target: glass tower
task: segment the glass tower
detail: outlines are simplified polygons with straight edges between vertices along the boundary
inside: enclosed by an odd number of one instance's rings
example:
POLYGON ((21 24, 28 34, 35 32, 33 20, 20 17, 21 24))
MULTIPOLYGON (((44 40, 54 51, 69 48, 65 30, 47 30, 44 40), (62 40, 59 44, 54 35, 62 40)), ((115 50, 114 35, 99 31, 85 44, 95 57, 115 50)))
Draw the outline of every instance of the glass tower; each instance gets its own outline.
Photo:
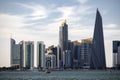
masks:
POLYGON ((120 66, 120 41, 116 40, 114 41, 113 42, 113 67, 117 67, 120 66))
POLYGON ((93 39, 93 43, 92 52, 93 50, 91 57, 91 68, 100 69, 105 69, 106 67, 105 53, 104 46, 104 42, 103 29, 102 22, 102 18, 99 11, 98 12, 98 8, 97 10, 95 24, 94 32, 93 39))
POLYGON ((41 69, 45 68, 45 46, 43 41, 38 41, 37 44, 37 67, 41 69))
POLYGON ((20 48, 21 56, 21 63, 20 61, 21 65, 21 68, 24 68, 33 70, 34 64, 34 42, 32 41, 22 41, 20 42, 21 46, 21 50, 20 48))
POLYGON ((15 43, 17 42, 15 40, 11 38, 10 40, 11 42, 10 41, 11 47, 10 45, 11 57, 11 66, 20 66, 20 45, 15 43))
POLYGON ((65 20, 60 27, 59 32, 59 43, 60 51, 59 58, 61 62, 61 64, 59 65, 64 66, 62 65, 63 63, 63 52, 68 49, 68 25, 66 24, 66 20, 65 20))

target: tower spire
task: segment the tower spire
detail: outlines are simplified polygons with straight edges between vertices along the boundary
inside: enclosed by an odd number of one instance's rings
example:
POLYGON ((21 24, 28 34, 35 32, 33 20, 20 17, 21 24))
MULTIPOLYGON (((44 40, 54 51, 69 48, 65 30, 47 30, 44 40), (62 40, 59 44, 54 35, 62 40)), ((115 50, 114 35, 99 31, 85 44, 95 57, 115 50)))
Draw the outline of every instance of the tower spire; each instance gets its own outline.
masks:
POLYGON ((61 26, 64 26, 67 22, 66 18, 62 23, 61 26))
POLYGON ((97 10, 98 11, 99 11, 98 7, 97 10))

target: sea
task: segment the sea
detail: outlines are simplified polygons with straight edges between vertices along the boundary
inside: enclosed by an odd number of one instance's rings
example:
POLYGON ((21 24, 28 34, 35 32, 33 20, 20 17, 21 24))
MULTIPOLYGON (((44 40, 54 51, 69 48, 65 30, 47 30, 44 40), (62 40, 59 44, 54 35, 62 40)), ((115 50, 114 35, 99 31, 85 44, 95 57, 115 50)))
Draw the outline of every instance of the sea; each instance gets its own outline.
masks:
POLYGON ((51 71, 51 73, 47 73, 42 71, 4 71, 0 72, 0 80, 120 80, 120 70, 70 70, 66 71, 51 71))

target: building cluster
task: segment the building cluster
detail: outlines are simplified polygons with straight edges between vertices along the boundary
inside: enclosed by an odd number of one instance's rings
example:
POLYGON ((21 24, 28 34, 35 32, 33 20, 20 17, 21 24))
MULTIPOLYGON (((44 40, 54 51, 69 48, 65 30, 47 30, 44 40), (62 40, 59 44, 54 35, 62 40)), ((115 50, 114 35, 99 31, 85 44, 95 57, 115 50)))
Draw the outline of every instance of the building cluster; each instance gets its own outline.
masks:
MULTIPOLYGON (((102 22, 102 18, 99 11, 98 12, 98 8, 97 10, 95 24, 94 33, 93 38, 82 39, 81 41, 72 41, 68 39, 68 26, 66 20, 63 22, 59 28, 59 42, 58 46, 52 46, 54 45, 47 47, 49 48, 45 48, 45 46, 44 42, 40 41, 37 42, 37 68, 40 69, 44 69, 48 68, 55 69, 72 69, 76 68, 87 69, 105 69, 106 67, 105 53, 104 46, 104 40, 102 22)), ((11 39, 11 66, 19 65, 21 69, 33 69, 34 65, 34 42, 32 41, 22 41, 18 44, 16 44, 14 39, 11 39)))
POLYGON ((11 38, 11 66, 19 66, 21 70, 22 69, 33 69, 34 65, 34 42, 32 41, 22 41, 18 44, 16 44, 15 40, 11 38))

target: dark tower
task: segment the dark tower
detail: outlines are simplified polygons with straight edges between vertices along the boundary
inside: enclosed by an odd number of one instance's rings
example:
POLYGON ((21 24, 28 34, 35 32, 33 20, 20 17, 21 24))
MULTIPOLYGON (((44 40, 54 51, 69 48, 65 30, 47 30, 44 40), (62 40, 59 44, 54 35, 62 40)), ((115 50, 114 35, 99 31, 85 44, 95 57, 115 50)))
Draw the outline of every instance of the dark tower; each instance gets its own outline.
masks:
POLYGON ((105 69, 106 67, 105 53, 104 46, 104 42, 103 29, 102 22, 102 18, 99 11, 98 12, 98 8, 97 10, 95 24, 94 32, 93 41, 92 51, 93 51, 91 54, 91 68, 100 69, 105 69))
POLYGON ((68 25, 66 23, 66 19, 61 25, 59 29, 59 43, 60 51, 59 58, 61 62, 61 66, 64 66, 62 65, 63 59, 63 52, 66 50, 68 50, 68 25))

